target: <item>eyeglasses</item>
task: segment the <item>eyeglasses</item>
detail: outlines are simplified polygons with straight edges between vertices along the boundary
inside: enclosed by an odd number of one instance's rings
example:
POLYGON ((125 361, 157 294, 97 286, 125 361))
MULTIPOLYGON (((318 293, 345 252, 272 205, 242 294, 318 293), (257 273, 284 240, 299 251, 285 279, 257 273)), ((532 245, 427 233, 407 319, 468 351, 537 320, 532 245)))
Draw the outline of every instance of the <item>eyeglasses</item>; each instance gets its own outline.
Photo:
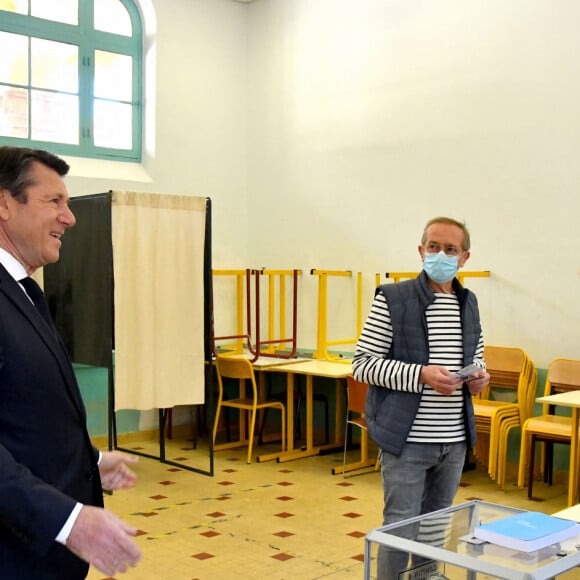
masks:
POLYGON ((461 257, 465 252, 456 247, 452 245, 447 245, 442 247, 441 245, 435 242, 431 242, 423 246, 427 253, 432 254, 436 254, 442 251, 449 257, 461 257))

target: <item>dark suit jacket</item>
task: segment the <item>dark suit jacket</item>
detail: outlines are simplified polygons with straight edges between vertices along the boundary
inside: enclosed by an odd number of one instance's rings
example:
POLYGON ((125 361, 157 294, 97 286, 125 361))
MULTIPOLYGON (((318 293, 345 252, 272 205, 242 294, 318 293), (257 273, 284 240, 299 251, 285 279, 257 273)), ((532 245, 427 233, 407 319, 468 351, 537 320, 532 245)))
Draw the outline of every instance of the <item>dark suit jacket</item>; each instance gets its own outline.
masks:
POLYGON ((92 446, 86 427, 86 414, 70 359, 60 339, 51 331, 17 283, 0 263, 0 577, 8 579, 49 579, 60 580, 85 578, 89 566, 54 540, 77 502, 102 506, 102 491, 97 467, 98 451, 92 446))

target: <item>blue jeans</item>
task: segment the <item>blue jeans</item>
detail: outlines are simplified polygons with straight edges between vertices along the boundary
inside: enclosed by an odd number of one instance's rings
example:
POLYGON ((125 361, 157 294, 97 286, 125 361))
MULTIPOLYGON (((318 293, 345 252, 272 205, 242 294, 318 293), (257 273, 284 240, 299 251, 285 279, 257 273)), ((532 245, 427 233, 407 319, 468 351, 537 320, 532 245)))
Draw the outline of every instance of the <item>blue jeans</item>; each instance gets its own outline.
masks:
MULTIPOLYGON (((389 524, 448 507, 452 504, 460 482, 466 455, 466 443, 462 442, 449 444, 419 444, 409 443, 405 445, 400 456, 395 456, 381 450, 381 468, 384 496, 383 525, 389 524)), ((378 557, 378 577, 382 580, 394 580, 408 567, 409 553, 389 549, 381 546, 378 557)), ((396 533, 399 537, 415 538, 420 524, 406 526, 396 533)), ((414 559, 414 565, 421 560, 414 559)))

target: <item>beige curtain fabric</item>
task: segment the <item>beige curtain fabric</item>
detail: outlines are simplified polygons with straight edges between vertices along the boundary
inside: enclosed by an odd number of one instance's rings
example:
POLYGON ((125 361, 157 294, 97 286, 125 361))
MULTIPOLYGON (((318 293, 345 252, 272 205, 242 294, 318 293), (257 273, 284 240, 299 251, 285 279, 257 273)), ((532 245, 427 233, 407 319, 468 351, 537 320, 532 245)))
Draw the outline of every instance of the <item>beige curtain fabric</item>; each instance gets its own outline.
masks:
POLYGON ((120 191, 113 191, 112 234, 114 263, 115 337, 115 409, 132 409, 143 410, 204 403, 204 282, 203 275, 206 198, 190 196, 120 191))

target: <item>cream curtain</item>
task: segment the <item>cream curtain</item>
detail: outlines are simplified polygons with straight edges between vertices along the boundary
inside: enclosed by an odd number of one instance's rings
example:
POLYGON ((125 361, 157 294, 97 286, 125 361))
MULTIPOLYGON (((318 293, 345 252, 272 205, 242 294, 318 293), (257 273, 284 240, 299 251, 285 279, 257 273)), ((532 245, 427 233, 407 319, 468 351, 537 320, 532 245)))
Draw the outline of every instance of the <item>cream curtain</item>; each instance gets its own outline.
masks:
POLYGON ((120 191, 114 191, 112 206, 112 235, 114 263, 115 339, 115 409, 131 409, 144 410, 204 402, 204 250, 206 198, 190 196, 120 191))

